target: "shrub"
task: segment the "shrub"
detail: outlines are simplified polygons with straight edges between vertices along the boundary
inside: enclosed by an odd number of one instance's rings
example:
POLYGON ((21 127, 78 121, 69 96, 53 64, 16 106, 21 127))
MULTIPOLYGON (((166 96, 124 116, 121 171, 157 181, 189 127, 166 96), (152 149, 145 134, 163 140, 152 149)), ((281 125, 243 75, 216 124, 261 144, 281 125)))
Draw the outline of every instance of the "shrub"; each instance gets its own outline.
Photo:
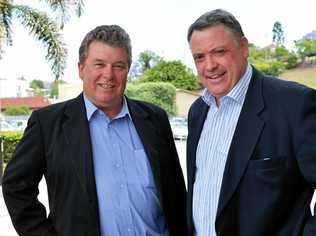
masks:
POLYGON ((175 115, 176 113, 176 105, 175 101, 176 93, 176 89, 173 85, 169 83, 159 82, 148 82, 144 83, 134 84, 129 84, 127 87, 125 94, 130 98, 149 102, 159 106, 165 110, 168 114, 169 115, 175 115))
POLYGON ((283 63, 279 61, 257 61, 252 64, 256 67, 256 68, 262 72, 267 75, 274 76, 278 76, 283 72, 285 67, 284 63, 283 63))
POLYGON ((177 88, 188 90, 193 90, 200 89, 201 87, 196 77, 191 70, 191 69, 186 66, 180 61, 165 61, 161 60, 153 67, 145 71, 143 75, 139 78, 138 82, 168 82, 172 84, 177 88))
POLYGON ((18 131, 20 132, 4 132, 0 133, 0 137, 3 143, 3 161, 6 165, 8 162, 11 158, 16 146, 22 137, 23 133, 24 132, 18 131))
POLYGON ((291 69, 296 68, 299 62, 298 57, 294 54, 290 54, 286 61, 286 66, 285 64, 286 69, 291 69))
POLYGON ((5 115, 10 116, 12 116, 27 115, 31 114, 31 110, 26 106, 8 106, 5 111, 5 115))

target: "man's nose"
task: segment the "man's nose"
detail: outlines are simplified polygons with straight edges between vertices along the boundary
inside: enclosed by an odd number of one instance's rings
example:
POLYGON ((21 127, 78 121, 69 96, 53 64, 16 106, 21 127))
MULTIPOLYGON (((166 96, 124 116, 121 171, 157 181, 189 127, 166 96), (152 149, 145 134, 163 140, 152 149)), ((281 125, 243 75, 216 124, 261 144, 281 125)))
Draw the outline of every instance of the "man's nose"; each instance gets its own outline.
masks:
POLYGON ((208 55, 206 58, 206 70, 208 71, 212 71, 217 68, 218 63, 214 59, 211 55, 208 55))
POLYGON ((105 66, 104 67, 102 71, 102 75, 104 78, 108 78, 108 79, 112 78, 113 73, 113 69, 112 65, 108 64, 105 66))

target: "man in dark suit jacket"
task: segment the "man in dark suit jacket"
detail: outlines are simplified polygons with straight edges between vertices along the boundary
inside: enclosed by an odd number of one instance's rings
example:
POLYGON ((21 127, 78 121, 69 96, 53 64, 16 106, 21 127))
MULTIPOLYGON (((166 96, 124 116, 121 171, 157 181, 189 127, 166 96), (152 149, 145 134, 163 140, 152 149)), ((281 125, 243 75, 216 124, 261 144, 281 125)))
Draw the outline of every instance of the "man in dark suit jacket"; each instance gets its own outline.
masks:
POLYGON ((79 74, 83 82, 83 93, 74 99, 38 110, 32 113, 23 137, 5 171, 3 179, 3 195, 13 223, 19 235, 57 235, 61 236, 128 235, 168 235, 181 236, 186 234, 185 199, 185 187, 183 177, 167 115, 163 109, 148 103, 132 100, 123 96, 131 61, 131 48, 129 36, 123 29, 115 25, 102 25, 89 32, 84 39, 79 50, 79 74), (37 199, 39 182, 43 175, 46 179, 50 211, 47 218, 45 208, 37 199))
POLYGON ((188 33, 188 40, 201 82, 206 88, 201 98, 197 99, 190 109, 188 119, 187 162, 188 184, 188 223, 189 235, 214 236, 309 236, 316 235, 316 217, 311 215, 310 203, 316 186, 316 94, 315 90, 296 83, 265 76, 248 64, 248 44, 239 23, 231 13, 218 9, 206 13, 198 18, 190 27, 188 33))

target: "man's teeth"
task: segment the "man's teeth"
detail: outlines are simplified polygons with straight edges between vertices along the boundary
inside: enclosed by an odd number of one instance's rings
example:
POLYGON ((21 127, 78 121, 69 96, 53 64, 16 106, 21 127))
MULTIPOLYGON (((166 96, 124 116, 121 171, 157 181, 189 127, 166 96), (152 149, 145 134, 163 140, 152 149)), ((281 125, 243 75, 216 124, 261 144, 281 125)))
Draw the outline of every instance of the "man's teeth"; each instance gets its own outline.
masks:
POLYGON ((213 76, 208 76, 209 79, 216 79, 220 77, 222 75, 211 75, 213 76))
POLYGON ((214 75, 210 77, 211 79, 215 79, 219 77, 221 75, 214 75))
POLYGON ((221 74, 214 74, 207 77, 211 79, 216 79, 224 75, 224 73, 219 73, 221 74))
POLYGON ((114 84, 108 83, 104 84, 100 84, 101 87, 105 89, 112 88, 114 87, 114 84))

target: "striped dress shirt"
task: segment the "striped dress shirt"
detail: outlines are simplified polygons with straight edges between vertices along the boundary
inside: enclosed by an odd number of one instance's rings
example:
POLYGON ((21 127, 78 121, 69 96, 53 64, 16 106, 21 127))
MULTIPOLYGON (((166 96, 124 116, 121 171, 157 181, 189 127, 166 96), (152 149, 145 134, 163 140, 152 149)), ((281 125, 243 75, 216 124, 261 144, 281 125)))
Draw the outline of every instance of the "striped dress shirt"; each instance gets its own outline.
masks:
POLYGON ((219 198, 224 171, 227 157, 231 142, 245 97, 252 74, 252 67, 248 64, 246 71, 239 81, 229 93, 221 98, 218 108, 214 97, 205 89, 202 96, 203 101, 210 107, 202 130, 197 149, 196 156, 196 168, 195 181, 193 189, 193 219, 195 230, 195 235, 202 236, 216 236, 215 227, 215 222, 219 198))

